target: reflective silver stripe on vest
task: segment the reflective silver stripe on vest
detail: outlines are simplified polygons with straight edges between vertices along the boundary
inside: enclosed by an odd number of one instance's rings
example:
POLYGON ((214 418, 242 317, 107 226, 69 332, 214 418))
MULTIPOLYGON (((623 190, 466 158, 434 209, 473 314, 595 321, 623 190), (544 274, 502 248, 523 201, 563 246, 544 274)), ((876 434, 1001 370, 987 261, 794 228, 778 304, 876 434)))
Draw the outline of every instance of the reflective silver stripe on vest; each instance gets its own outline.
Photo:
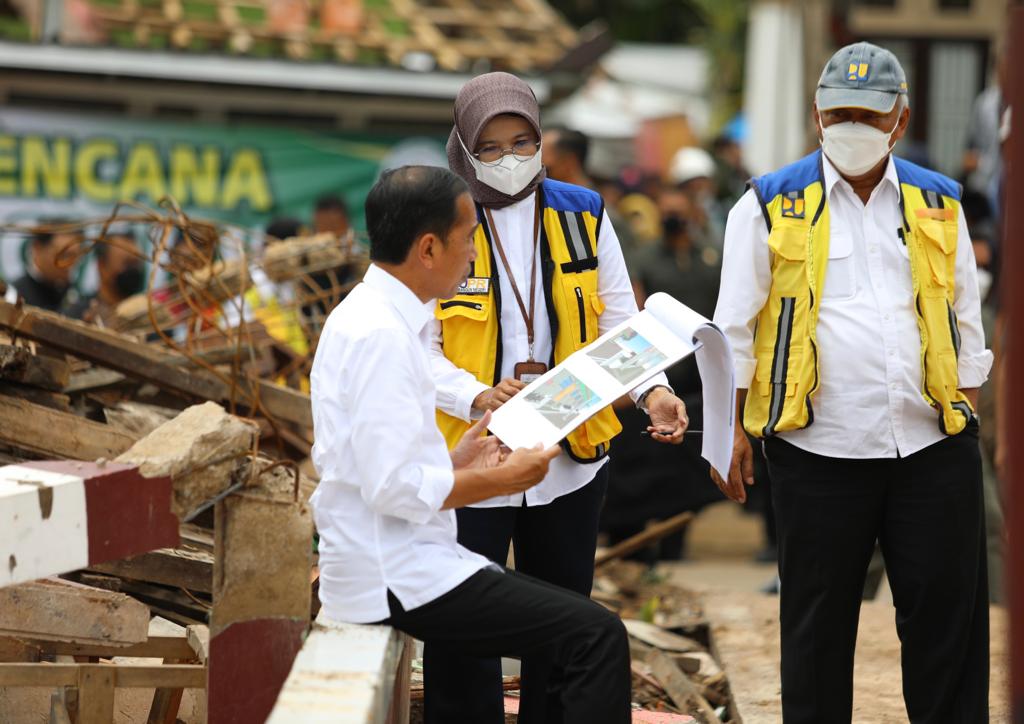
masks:
POLYGON ((763 432, 764 437, 772 435, 781 417, 786 395, 786 380, 788 367, 796 298, 792 297, 782 297, 778 325, 776 343, 774 348, 771 375, 771 395, 769 409, 769 417, 763 432))
POLYGON ((568 249, 573 260, 578 261, 590 258, 595 255, 592 251, 589 241, 589 237, 581 214, 567 211, 558 211, 557 213, 563 229, 563 233, 568 243, 568 249))

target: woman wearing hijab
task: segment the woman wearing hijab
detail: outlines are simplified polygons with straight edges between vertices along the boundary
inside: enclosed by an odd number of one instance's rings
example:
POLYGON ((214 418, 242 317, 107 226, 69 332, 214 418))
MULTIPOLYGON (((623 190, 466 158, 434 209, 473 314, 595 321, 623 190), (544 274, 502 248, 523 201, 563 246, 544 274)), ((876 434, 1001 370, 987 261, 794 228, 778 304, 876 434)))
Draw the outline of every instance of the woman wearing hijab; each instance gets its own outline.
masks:
MULTIPOLYGON (((530 381, 638 312, 617 236, 607 218, 600 195, 588 189, 547 179, 541 162, 539 106, 529 85, 512 75, 498 72, 479 76, 462 87, 455 102, 453 128, 447 146, 450 168, 466 181, 477 207, 476 254, 468 279, 453 299, 439 301, 436 309, 431 360, 437 388, 438 424, 452 447, 475 418, 504 404, 530 381)), ((607 484, 608 445, 621 428, 610 406, 572 432, 562 444, 565 454, 554 460, 544 481, 527 493, 491 499, 457 511, 459 543, 503 565, 512 541, 517 570, 588 597, 591 591, 598 519, 607 484)), ((425 649, 426 724, 479 723, 504 722, 500 660, 466 658, 434 643, 425 649)), ((558 694, 562 673, 552 664, 549 652, 538 650, 523 653, 520 723, 563 721, 558 694)), ((661 374, 629 393, 636 404, 651 416, 650 434, 658 442, 680 443, 687 424, 685 408, 661 374)))

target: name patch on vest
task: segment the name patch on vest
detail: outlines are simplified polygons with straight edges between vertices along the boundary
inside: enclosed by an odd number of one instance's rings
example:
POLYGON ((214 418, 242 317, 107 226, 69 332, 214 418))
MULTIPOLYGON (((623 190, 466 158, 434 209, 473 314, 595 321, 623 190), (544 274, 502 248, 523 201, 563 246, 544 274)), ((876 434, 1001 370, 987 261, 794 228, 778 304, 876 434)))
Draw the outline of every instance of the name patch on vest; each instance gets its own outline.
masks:
POLYGON ((783 196, 782 200, 781 213, 783 217, 803 219, 805 216, 805 209, 804 192, 801 190, 788 192, 783 196))
POLYGON ((485 295, 489 293, 490 287, 490 278, 486 277, 470 277, 457 289, 457 294, 462 295, 485 295))

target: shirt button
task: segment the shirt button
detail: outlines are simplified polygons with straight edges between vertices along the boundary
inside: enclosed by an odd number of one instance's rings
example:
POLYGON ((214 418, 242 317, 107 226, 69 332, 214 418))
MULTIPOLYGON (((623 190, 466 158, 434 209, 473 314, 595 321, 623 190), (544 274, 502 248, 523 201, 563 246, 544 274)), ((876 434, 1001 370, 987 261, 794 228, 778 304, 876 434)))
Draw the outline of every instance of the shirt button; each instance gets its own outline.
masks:
POLYGON ((869 251, 873 253, 877 252, 878 247, 875 245, 870 245, 869 247, 869 251))
POLYGON ((892 390, 896 390, 898 388, 898 384, 896 383, 892 383, 890 386, 892 390))
POLYGON ((887 314, 884 315, 884 321, 888 321, 887 322, 891 320, 891 315, 887 313, 887 314))

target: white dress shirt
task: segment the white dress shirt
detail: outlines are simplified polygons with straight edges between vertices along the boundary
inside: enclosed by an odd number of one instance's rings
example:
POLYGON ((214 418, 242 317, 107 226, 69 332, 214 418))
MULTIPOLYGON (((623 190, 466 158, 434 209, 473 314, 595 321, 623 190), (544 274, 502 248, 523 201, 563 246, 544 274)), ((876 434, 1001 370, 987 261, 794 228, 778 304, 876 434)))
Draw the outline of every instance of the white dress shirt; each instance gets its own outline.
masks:
MULTIPOLYGON (((601 334, 633 316, 638 310, 618 239, 606 213, 598 230, 598 293, 606 308, 597 323, 601 334)), ((492 209, 492 217, 518 287, 528 309, 531 271, 535 209, 534 193, 514 204, 500 209, 492 209)), ((490 386, 480 382, 470 373, 457 367, 444 356, 441 322, 434 320, 431 350, 431 361, 437 388, 437 407, 445 413, 467 421, 476 416, 470 411, 473 400, 490 386)), ((529 353, 527 328, 501 260, 495 252, 492 266, 497 272, 502 303, 500 322, 502 341, 501 379, 513 377, 515 363, 527 361, 529 353)), ((592 480, 608 457, 594 463, 580 464, 563 454, 552 461, 547 477, 542 482, 525 493, 525 505, 543 505, 580 488, 592 480)), ((536 245, 537 279, 534 308, 534 359, 543 362, 550 360, 553 348, 541 274, 539 245, 536 245)), ((478 503, 473 507, 522 506, 524 493, 510 496, 501 496, 478 503)), ((665 374, 658 374, 629 393, 633 400, 653 385, 668 385, 665 374)))
POLYGON ((490 563, 486 559, 457 544, 455 511, 441 509, 455 482, 447 446, 435 423, 435 393, 427 350, 434 303, 424 305, 407 286, 377 266, 370 265, 362 282, 330 314, 319 342, 311 373, 311 394, 315 439, 311 457, 322 479, 310 500, 319 536, 320 597, 326 615, 333 620, 360 623, 381 621, 390 615, 386 591, 390 590, 408 611, 436 599, 490 563))
MULTIPOLYGON (((894 162, 890 159, 884 176, 865 205, 825 157, 824 178, 830 216, 830 247, 817 329, 821 385, 812 399, 814 422, 805 429, 778 433, 781 438, 806 451, 837 458, 890 458, 910 455, 946 437, 938 428, 938 414, 921 395, 920 335, 914 305, 908 251, 896 232, 901 224, 900 189, 894 162)), ((721 290, 714 318, 732 344, 738 388, 748 388, 755 371, 753 336, 757 315, 768 299, 771 279, 767 226, 753 190, 748 190, 729 214, 725 240, 721 290)), ((978 388, 986 379, 993 360, 984 343, 974 254, 964 218, 960 213, 956 265, 955 308, 962 340, 958 366, 960 388, 978 388)))

